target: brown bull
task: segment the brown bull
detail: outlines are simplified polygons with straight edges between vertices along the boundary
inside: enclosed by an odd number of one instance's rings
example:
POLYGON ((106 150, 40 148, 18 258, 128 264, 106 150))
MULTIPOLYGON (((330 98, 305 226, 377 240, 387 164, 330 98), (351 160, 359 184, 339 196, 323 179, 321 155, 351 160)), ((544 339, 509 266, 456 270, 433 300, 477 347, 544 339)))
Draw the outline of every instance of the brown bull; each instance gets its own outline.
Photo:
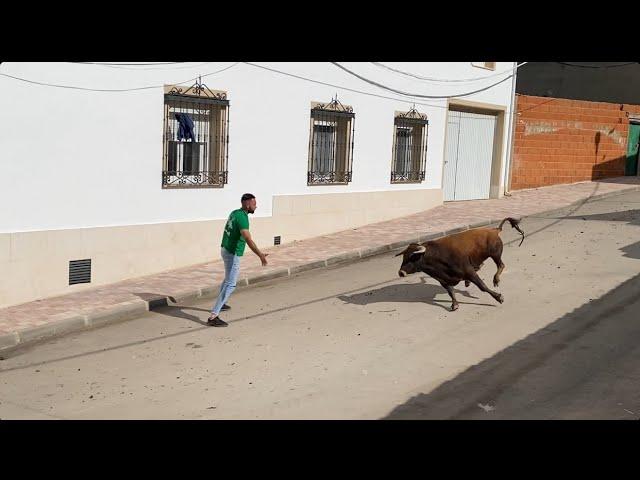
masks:
POLYGON ((473 229, 421 244, 411 244, 396 256, 403 255, 403 261, 399 273, 401 277, 421 271, 429 275, 439 282, 447 291, 452 299, 452 311, 457 310, 459 306, 452 287, 456 286, 460 281, 464 280, 467 287, 472 282, 484 292, 489 293, 498 303, 503 303, 504 299, 503 295, 489 289, 484 283, 477 273, 485 260, 490 257, 495 263, 498 269, 493 279, 494 288, 498 286, 500 281, 500 275, 505 267, 501 257, 503 250, 503 243, 499 236, 503 224, 508 221, 522 236, 521 245, 524 238, 524 233, 519 226, 519 221, 512 218, 505 218, 497 228, 483 228, 473 229))

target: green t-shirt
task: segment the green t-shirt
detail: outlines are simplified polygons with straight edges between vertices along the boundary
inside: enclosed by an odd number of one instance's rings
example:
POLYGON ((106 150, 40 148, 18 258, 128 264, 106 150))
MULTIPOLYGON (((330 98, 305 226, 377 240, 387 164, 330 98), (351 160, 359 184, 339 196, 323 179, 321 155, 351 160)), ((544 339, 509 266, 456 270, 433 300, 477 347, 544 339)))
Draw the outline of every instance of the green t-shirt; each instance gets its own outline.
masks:
POLYGON ((221 246, 225 248, 230 253, 238 256, 242 256, 245 248, 246 242, 240 233, 240 230, 245 229, 249 229, 249 221, 248 214, 242 209, 238 209, 231 212, 226 223, 223 235, 221 246))

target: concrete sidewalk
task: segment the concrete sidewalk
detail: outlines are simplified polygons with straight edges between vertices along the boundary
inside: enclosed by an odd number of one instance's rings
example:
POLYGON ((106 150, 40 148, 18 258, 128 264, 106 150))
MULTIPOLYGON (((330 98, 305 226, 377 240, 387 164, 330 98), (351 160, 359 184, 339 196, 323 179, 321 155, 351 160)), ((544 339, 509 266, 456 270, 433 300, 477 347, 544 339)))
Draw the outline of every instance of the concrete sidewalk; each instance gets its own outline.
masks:
MULTIPOLYGON (((265 281, 335 264, 354 261, 400 248, 411 242, 422 241, 474 227, 496 223, 508 216, 520 218, 554 210, 560 210, 589 200, 618 194, 640 188, 640 179, 636 177, 623 177, 614 179, 540 188, 516 192, 511 196, 498 199, 448 203, 442 206, 413 215, 267 249, 269 265, 263 268, 257 257, 250 252, 243 259, 238 287, 242 287, 265 281)), ((222 260, 120 282, 72 294, 45 299, 0 309, 0 352, 47 338, 136 317, 159 306, 193 300, 202 297, 214 299, 223 277, 222 260)))

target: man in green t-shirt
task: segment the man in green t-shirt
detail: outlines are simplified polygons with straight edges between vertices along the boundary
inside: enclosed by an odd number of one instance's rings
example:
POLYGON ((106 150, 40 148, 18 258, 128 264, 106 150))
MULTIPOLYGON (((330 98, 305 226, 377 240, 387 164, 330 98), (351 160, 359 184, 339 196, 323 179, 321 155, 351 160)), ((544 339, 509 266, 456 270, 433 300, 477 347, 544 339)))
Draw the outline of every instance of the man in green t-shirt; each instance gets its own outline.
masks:
POLYGON ((220 289, 219 295, 213 306, 207 324, 216 327, 224 327, 229 325, 219 317, 220 311, 230 309, 226 302, 235 288, 240 266, 240 257, 244 256, 245 244, 260 258, 263 266, 267 266, 266 254, 262 253, 252 239, 249 230, 249 221, 248 214, 253 214, 257 208, 255 196, 247 192, 241 198, 241 208, 231 212, 226 223, 221 244, 221 254, 225 268, 225 277, 220 289))

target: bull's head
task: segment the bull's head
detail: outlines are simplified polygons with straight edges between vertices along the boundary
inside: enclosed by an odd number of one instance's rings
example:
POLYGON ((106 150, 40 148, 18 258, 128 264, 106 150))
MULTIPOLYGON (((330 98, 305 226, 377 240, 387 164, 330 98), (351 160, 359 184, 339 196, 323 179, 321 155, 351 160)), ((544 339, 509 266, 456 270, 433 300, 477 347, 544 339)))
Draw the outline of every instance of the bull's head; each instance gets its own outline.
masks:
POLYGON ((399 273, 399 277, 404 277, 410 274, 420 271, 420 262, 426 250, 426 246, 412 243, 403 251, 395 255, 396 256, 402 255, 403 259, 399 273))

